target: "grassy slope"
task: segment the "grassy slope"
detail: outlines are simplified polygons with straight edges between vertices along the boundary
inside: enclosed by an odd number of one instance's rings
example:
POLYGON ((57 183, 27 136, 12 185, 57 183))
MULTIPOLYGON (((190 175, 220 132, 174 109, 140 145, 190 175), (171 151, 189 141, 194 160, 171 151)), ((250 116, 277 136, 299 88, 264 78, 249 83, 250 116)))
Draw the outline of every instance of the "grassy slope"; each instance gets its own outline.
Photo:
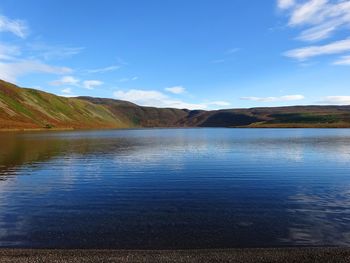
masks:
POLYGON ((57 96, 37 90, 20 88, 12 84, 0 81, 0 128, 4 129, 9 128, 43 128, 47 127, 62 128, 97 128, 126 127, 127 125, 120 120, 104 107, 100 105, 96 105, 86 101, 73 98, 66 98, 57 96))
POLYGON ((122 120, 127 123, 132 127, 174 127, 178 126, 177 122, 188 115, 188 111, 186 110, 167 108, 143 107, 129 102, 117 100, 86 97, 80 97, 79 99, 88 101, 97 105, 101 105, 106 108, 116 116, 117 116, 122 120))
POLYGON ((67 98, 32 89, 20 88, 12 84, 0 80, 0 129, 31 129, 54 128, 71 128, 75 129, 84 128, 119 128, 142 127, 165 127, 174 126, 177 120, 186 116, 187 112, 185 110, 171 109, 161 109, 149 107, 142 107, 128 102, 108 99, 102 99, 85 97, 79 98, 67 98))
POLYGON ((194 111, 166 108, 143 107, 129 102, 117 100, 86 97, 72 98, 67 98, 32 89, 24 89, 0 80, 0 129, 31 129, 54 128, 71 128, 75 129, 86 128, 121 128, 144 127, 350 127, 350 106, 304 106, 267 108, 235 109, 212 111, 206 111, 200 110, 194 111))

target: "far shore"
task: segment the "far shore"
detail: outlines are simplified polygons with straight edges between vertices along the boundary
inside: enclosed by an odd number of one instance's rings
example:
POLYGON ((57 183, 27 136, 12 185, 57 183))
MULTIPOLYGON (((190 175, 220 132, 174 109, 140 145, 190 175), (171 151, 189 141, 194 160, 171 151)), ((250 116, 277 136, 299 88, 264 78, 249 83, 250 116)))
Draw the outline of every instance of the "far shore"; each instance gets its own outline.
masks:
POLYGON ((12 132, 35 131, 59 131, 76 130, 73 128, 54 128, 50 129, 44 128, 11 128, 9 129, 0 129, 0 132, 12 132))
POLYGON ((106 127, 99 128, 93 127, 95 128, 74 128, 70 127, 64 128, 49 128, 51 129, 45 128, 12 128, 0 129, 0 133, 3 132, 48 132, 53 131, 51 132, 58 131, 92 131, 115 130, 119 130, 140 129, 138 130, 147 129, 206 129, 204 128, 211 129, 268 129, 350 129, 350 126, 305 126, 287 125, 282 126, 248 126, 226 127, 122 127, 124 128, 116 127, 112 127, 104 128, 106 127))
POLYGON ((266 262, 301 263, 305 262, 310 263, 321 263, 323 262, 336 263, 350 262, 350 248, 271 248, 255 249, 234 249, 192 250, 96 250, 72 249, 63 250, 59 249, 0 249, 0 262, 5 263, 32 263, 36 262, 75 263, 82 262, 86 263, 111 262, 132 262, 136 263, 155 262, 182 262, 201 263, 208 262, 212 263, 219 262, 232 262, 239 263, 266 262))

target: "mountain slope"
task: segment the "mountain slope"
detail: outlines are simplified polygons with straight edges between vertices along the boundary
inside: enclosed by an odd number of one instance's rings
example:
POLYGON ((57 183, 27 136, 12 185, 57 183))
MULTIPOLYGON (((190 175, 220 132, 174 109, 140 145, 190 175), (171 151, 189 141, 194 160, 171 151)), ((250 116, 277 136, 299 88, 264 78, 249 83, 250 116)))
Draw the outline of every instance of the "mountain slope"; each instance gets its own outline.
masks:
POLYGON ((87 101, 73 98, 67 98, 56 96, 55 95, 32 89, 24 89, 0 80, 0 128, 4 129, 9 128, 47 128, 51 127, 60 128, 93 128, 126 127, 127 125, 120 120, 105 108, 100 105, 93 104, 87 101))
POLYGON ((128 102, 116 100, 85 97, 77 98, 67 98, 32 89, 20 88, 12 84, 0 80, 0 129, 29 129, 52 128, 71 128, 75 129, 86 128, 119 128, 142 127, 164 127, 175 126, 176 122, 187 115, 187 110, 171 109, 161 109, 149 107, 141 107, 135 104, 128 102))
POLYGON ((291 107, 256 108, 248 109, 233 109, 213 111, 202 111, 194 114, 181 122, 189 124, 192 126, 207 127, 262 127, 266 128, 273 127, 292 127, 310 128, 315 127, 350 127, 350 106, 295 106, 291 107))
POLYGON ((111 99, 106 99, 87 97, 78 97, 78 99, 84 100, 92 103, 96 105, 101 105, 105 108, 109 110, 113 115, 118 117, 126 123, 131 127, 174 127, 178 126, 177 122, 182 118, 186 118, 188 114, 188 110, 175 109, 171 108, 165 108, 145 107, 139 106, 130 102, 123 101, 111 99))
POLYGON ((149 127, 350 127, 350 106, 305 106, 245 109, 233 109, 210 111, 147 107, 143 107, 129 102, 117 100, 87 97, 67 98, 32 89, 20 88, 10 83, 0 80, 0 129, 22 129, 65 128, 80 129, 103 128, 126 128, 149 127))

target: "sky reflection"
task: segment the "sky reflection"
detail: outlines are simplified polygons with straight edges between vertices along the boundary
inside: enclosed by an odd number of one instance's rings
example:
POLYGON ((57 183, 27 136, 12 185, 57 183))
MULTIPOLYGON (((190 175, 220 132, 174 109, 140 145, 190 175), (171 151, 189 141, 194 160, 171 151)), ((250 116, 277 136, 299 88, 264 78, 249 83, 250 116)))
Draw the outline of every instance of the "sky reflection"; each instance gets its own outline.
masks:
POLYGON ((265 129, 261 130, 235 129, 161 129, 157 130, 139 130, 1 134, 0 141, 4 143, 0 149, 0 239, 1 247, 131 248, 205 248, 222 247, 317 246, 350 246, 350 180, 349 176, 350 130, 317 130, 265 129))

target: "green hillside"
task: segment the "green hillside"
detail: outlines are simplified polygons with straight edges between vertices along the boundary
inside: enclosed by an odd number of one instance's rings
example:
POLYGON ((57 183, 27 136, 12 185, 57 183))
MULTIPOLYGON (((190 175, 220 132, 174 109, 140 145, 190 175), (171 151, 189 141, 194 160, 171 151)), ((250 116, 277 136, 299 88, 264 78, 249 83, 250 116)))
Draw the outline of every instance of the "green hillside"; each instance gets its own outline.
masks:
POLYGON ((10 83, 0 80, 0 129, 31 129, 54 128, 58 129, 63 128, 81 129, 102 128, 120 128, 143 127, 163 127, 174 126, 177 121, 187 115, 187 111, 175 109, 161 109, 149 107, 142 107, 128 102, 109 99, 102 99, 85 97, 77 98, 67 98, 32 89, 20 88, 10 83))
POLYGON ((7 82, 0 80, 0 129, 4 130, 11 129, 84 129, 156 127, 350 127, 350 106, 303 106, 268 108, 236 109, 210 111, 147 107, 143 107, 129 102, 119 100, 85 97, 67 98, 32 89, 21 88, 7 82))
POLYGON ((61 97, 57 96, 37 90, 20 88, 12 84, 0 80, 0 129, 25 128, 95 128, 125 127, 128 125, 120 120, 104 107, 100 105, 93 104, 87 101, 78 99, 61 97))

